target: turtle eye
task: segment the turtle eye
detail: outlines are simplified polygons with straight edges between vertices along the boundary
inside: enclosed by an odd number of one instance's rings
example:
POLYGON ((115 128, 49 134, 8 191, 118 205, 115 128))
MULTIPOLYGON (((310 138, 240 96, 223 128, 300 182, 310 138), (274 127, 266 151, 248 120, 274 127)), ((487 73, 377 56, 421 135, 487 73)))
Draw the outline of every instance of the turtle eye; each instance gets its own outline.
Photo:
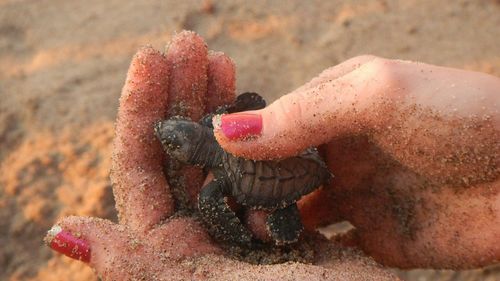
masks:
POLYGON ((167 144, 171 147, 175 148, 179 148, 182 143, 182 141, 178 134, 174 132, 171 133, 166 135, 166 136, 164 139, 167 144))
POLYGON ((154 128, 156 136, 157 136, 165 148, 165 149, 169 149, 174 147, 178 147, 182 144, 184 139, 181 135, 182 133, 179 129, 176 121, 172 120, 165 120, 159 122, 155 124, 155 128, 154 128))

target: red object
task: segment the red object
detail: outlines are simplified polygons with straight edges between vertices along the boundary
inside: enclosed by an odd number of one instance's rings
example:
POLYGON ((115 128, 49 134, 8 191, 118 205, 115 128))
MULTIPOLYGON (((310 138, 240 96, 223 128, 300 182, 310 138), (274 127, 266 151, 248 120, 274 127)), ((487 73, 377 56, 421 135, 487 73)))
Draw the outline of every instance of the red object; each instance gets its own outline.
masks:
POLYGON ((84 240, 77 238, 70 233, 61 229, 59 226, 54 226, 49 232, 47 238, 48 245, 54 250, 71 258, 82 261, 88 263, 90 260, 90 247, 88 243, 84 240))
POLYGON ((261 115, 256 114, 238 113, 233 114, 221 115, 221 127, 222 131, 227 138, 231 140, 243 139, 248 137, 260 135, 262 131, 263 124, 261 115))

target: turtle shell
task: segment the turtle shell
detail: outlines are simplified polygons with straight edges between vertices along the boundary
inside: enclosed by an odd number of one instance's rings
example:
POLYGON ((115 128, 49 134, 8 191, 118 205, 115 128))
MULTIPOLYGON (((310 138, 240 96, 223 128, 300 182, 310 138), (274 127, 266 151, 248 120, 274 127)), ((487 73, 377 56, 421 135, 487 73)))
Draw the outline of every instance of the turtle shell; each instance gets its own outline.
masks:
POLYGON ((295 202, 303 196, 311 192, 329 179, 332 176, 321 159, 316 149, 310 148, 297 156, 275 161, 256 161, 235 157, 228 153, 224 155, 221 167, 224 171, 228 181, 229 191, 238 203, 251 207, 267 209, 280 208, 287 206, 295 202))

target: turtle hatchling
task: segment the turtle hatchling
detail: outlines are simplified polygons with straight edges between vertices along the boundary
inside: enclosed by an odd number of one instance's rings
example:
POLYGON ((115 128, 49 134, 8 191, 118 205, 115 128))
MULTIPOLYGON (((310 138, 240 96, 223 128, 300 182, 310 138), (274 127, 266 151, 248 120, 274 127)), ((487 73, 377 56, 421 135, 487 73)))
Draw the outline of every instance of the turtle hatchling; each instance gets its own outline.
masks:
POLYGON ((226 197, 231 196, 238 203, 249 208, 262 209, 270 211, 267 221, 267 227, 276 245, 280 245, 293 243, 297 241, 303 228, 296 202, 303 196, 311 192, 330 179, 331 174, 315 148, 310 148, 293 157, 272 161, 257 161, 236 157, 224 151, 214 137, 212 121, 214 114, 232 113, 240 111, 261 109, 265 107, 265 100, 256 93, 245 93, 238 96, 233 104, 220 107, 214 112, 204 117, 199 123, 177 117, 158 122, 155 126, 155 132, 167 153, 172 157, 185 164, 197 165, 213 172, 215 178, 201 190, 198 200, 198 207, 202 218, 208 225, 212 234, 218 239, 242 245, 252 245, 252 235, 228 205, 226 197))

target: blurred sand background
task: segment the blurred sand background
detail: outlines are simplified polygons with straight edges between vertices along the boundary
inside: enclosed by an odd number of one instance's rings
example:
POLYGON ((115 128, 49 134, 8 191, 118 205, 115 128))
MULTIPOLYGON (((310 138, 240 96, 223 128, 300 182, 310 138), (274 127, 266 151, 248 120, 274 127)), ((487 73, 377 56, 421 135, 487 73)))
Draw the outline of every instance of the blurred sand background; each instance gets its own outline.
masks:
MULTIPOLYGON (((140 46, 149 44, 161 50, 175 31, 186 29, 195 30, 207 40, 209 48, 227 53, 236 61, 238 74, 237 91, 256 91, 273 100, 309 80, 324 69, 356 55, 369 53, 385 57, 407 59, 486 72, 500 76, 500 1, 488 0, 435 1, 431 0, 287 1, 134 1, 0 0, 0 276, 0 280, 96 280, 91 270, 82 264, 53 253, 41 243, 44 234, 58 218, 71 214, 95 216, 116 219, 110 184, 108 177, 113 129, 119 95, 131 57, 140 46)), ((461 272, 445 271, 400 271, 400 275, 410 280, 500 280, 500 268, 493 267, 488 269, 461 272)))

